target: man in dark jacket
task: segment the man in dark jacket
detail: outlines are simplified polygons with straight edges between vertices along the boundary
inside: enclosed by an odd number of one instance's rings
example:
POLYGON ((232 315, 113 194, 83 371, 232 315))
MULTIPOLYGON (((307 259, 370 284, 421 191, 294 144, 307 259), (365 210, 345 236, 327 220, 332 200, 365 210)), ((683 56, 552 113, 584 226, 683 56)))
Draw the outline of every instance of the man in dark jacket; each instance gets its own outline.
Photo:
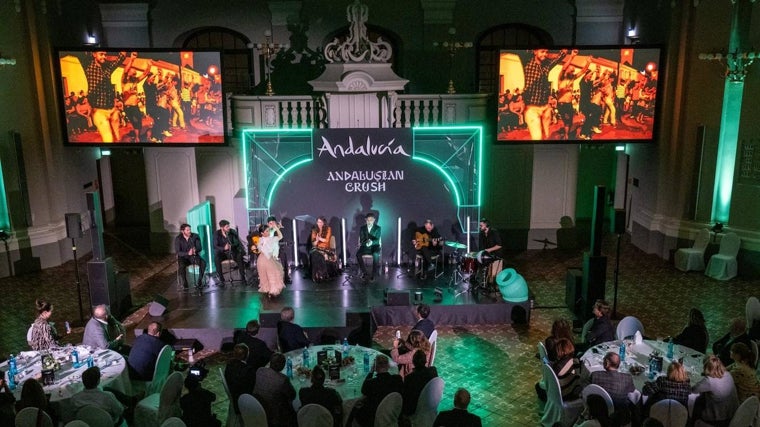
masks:
POLYGON ((248 357, 246 361, 248 365, 254 368, 254 370, 264 366, 268 363, 273 353, 268 347, 265 342, 256 336, 260 329, 260 323, 256 320, 252 320, 247 323, 245 332, 238 337, 237 342, 247 345, 249 352, 248 357))
POLYGON ((350 425, 351 418, 355 418, 358 423, 364 427, 372 427, 374 424, 375 414, 380 403, 387 395, 393 392, 403 393, 403 381, 399 374, 389 374, 389 361, 386 355, 377 355, 373 368, 364 380, 361 391, 364 397, 357 403, 346 425, 350 425))
POLYGON ((256 381, 256 369, 246 363, 249 353, 249 348, 244 344, 236 344, 233 349, 232 358, 225 367, 224 376, 229 389, 235 413, 239 415, 238 399, 241 394, 252 394, 256 381))

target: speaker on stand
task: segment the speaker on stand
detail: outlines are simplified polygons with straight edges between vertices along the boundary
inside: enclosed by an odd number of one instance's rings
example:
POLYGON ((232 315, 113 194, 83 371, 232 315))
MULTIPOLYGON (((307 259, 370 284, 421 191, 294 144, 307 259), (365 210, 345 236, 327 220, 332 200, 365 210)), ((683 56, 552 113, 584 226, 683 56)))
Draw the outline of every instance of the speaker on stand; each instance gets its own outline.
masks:
POLYGON ((76 245, 76 239, 81 239, 83 236, 81 220, 81 217, 79 213, 66 213, 65 218, 67 237, 71 239, 73 258, 74 263, 75 281, 77 290, 79 310, 79 315, 81 324, 84 325, 84 320, 82 300, 81 289, 81 284, 78 266, 77 250, 76 245))

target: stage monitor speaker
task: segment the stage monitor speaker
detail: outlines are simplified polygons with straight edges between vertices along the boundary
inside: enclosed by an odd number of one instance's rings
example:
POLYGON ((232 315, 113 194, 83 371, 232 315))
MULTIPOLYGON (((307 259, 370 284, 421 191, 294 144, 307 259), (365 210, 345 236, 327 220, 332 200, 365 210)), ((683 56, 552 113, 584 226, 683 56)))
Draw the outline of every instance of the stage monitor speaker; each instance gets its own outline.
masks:
POLYGON ((387 306, 407 306, 411 305, 411 298, 410 293, 407 289, 405 291, 388 289, 386 295, 385 302, 387 306))
POLYGON ((80 214, 76 213, 66 213, 65 218, 67 238, 72 239, 79 239, 83 237, 81 218, 80 214))
POLYGON ((621 235, 625 233, 625 229, 626 211, 623 209, 615 209, 614 226, 614 230, 615 234, 621 235))
POLYGON ((591 256, 600 256, 601 254, 602 241, 605 205, 606 201, 605 196, 605 186, 595 186, 594 199, 594 207, 592 221, 591 250, 591 256))
POLYGON ((150 316, 155 317, 159 317, 163 315, 166 311, 168 307, 169 300, 161 295, 155 295, 154 300, 150 303, 148 311, 150 316))
POLYGON ((587 319, 591 317, 591 310, 596 300, 605 298, 606 273, 607 267, 607 257, 601 256, 593 256, 588 253, 584 253, 583 266, 583 287, 582 292, 583 302, 581 310, 580 317, 587 319))
POLYGON ((180 352, 182 351, 186 351, 192 348, 194 351, 194 353, 203 350, 204 347, 200 341, 196 339, 192 338, 186 339, 178 339, 172 346, 173 350, 180 352))

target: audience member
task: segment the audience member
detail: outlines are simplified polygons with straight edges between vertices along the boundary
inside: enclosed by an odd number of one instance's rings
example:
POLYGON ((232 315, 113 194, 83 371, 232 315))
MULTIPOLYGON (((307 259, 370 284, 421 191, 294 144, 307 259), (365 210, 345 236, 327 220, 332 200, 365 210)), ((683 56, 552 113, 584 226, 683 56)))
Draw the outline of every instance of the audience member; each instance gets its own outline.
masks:
POLYGON ((201 380, 197 377, 192 375, 188 375, 184 382, 185 387, 189 392, 180 398, 180 407, 182 411, 182 419, 187 427, 221 427, 221 423, 216 417, 211 408, 212 403, 216 400, 216 395, 212 392, 203 388, 201 384, 201 380))
POLYGON ((745 308, 746 316, 746 325, 748 329, 748 335, 751 340, 760 340, 760 302, 757 297, 752 297, 748 298, 745 308))
POLYGON ((433 423, 433 427, 447 427, 451 426, 464 427, 481 427, 482 423, 480 417, 468 412, 467 408, 471 400, 470 392, 463 388, 459 388, 454 395, 454 409, 440 412, 433 423))
POLYGON ((16 411, 15 409, 16 399, 5 380, 5 376, 0 374, 0 425, 12 426, 15 422, 16 411))
POLYGON ((689 319, 688 323, 681 333, 672 339, 674 343, 694 349, 702 353, 706 352, 709 339, 708 333, 705 324, 705 320, 701 311, 693 307, 689 312, 689 319))
POLYGON ((157 359, 165 344, 160 338, 162 331, 162 325, 157 322, 151 322, 143 333, 135 339, 128 357, 127 361, 129 369, 130 378, 144 381, 148 381, 152 380, 157 359))
POLYGON ((257 336, 261 326, 257 320, 252 320, 247 323, 245 332, 240 335, 237 343, 244 344, 248 347, 248 353, 247 364, 255 370, 266 365, 269 361, 273 353, 263 340, 259 339, 257 336))
POLYGON ((285 427, 291 427, 296 425, 296 414, 293 408, 292 403, 296 396, 296 392, 287 376, 281 372, 285 368, 286 360, 283 354, 279 353, 274 353, 270 360, 269 367, 263 367, 258 369, 256 373, 256 381, 254 389, 254 394, 262 399, 260 400, 267 414, 267 419, 270 427, 284 426, 285 427))
POLYGON ((82 382, 84 386, 84 390, 72 396, 71 401, 76 412, 86 406, 91 405, 99 408, 107 412, 112 418, 114 425, 120 425, 125 407, 118 400, 112 392, 102 390, 98 387, 101 377, 100 367, 94 366, 85 370, 82 374, 82 382))
POLYGON ((391 354, 393 361, 396 362, 399 368, 399 373, 402 378, 409 374, 414 369, 413 360, 413 355, 416 350, 422 350, 426 355, 426 359, 429 360, 431 348, 432 347, 422 331, 416 330, 412 330, 406 342, 402 342, 398 339, 394 339, 391 354))
POLYGON ((82 344, 89 346, 94 349, 106 349, 118 350, 123 343, 124 338, 122 333, 112 339, 109 334, 108 321, 109 317, 107 309, 105 305, 99 305, 93 308, 93 315, 87 323, 85 327, 82 344))
POLYGON ((615 330, 610 319, 610 307, 609 303, 603 300, 597 300, 594 305, 593 310, 594 320, 593 318, 592 324, 586 335, 586 343, 592 346, 601 343, 611 341, 615 339, 615 330))
POLYGON ((672 399, 677 401, 687 407, 688 399, 691 389, 689 376, 682 364, 674 360, 668 367, 666 376, 660 376, 654 381, 646 381, 642 391, 643 396, 649 396, 644 408, 644 413, 648 415, 650 407, 658 401, 665 399, 672 399))
POLYGON ((747 325, 745 319, 739 318, 735 318, 731 324, 729 332, 722 337, 712 345, 713 354, 717 355, 724 366, 729 366, 732 362, 730 355, 731 346, 735 343, 740 342, 751 348, 750 338, 746 330, 747 325))
POLYGON ((257 369, 247 363, 250 351, 246 344, 241 343, 234 346, 232 354, 232 358, 227 364, 224 371, 224 375, 232 400, 234 410, 236 414, 240 413, 238 405, 238 399, 241 394, 252 394, 255 386, 257 369))
POLYGON ((603 397, 593 394, 586 399, 584 411, 581 417, 585 421, 576 423, 576 427, 611 427, 621 425, 609 416, 607 405, 603 397))
POLYGON ((431 379, 439 376, 435 367, 427 367, 427 356, 425 352, 421 350, 416 350, 412 356, 412 360, 414 368, 412 372, 405 376, 403 380, 403 390, 402 395, 403 399, 402 414, 407 416, 415 413, 420 395, 423 389, 431 379))
POLYGON ((418 322, 414 325, 413 329, 422 331, 425 335, 425 337, 429 339, 432 333, 435 329, 435 324, 428 318, 430 313, 430 306, 426 304, 419 304, 414 312, 418 322))
POLYGON ((291 307, 284 307, 281 311, 281 320, 277 322, 278 338, 282 353, 309 346, 310 342, 306 333, 300 325, 293 323, 294 317, 294 309, 291 307))
POLYGON ((35 303, 36 305, 37 317, 31 327, 29 344, 32 350, 38 351, 47 350, 58 345, 56 341, 57 337, 57 333, 52 322, 49 321, 53 310, 53 305, 44 299, 37 299, 35 303))
POLYGON ((53 422, 53 425, 57 425, 59 415, 49 403, 49 398, 45 393, 41 383, 35 379, 28 379, 23 384, 20 398, 16 405, 18 411, 27 408, 36 408, 42 410, 50 416, 53 422))
POLYGON ((300 389, 299 393, 299 397, 302 406, 309 404, 317 404, 322 406, 330 412, 333 418, 333 422, 334 427, 341 427, 343 419, 343 405, 342 398, 334 388, 328 388, 324 386, 325 378, 325 372, 321 367, 316 366, 312 369, 311 376, 311 387, 305 387, 300 389))
POLYGON ((547 357, 550 362, 556 361, 557 357, 555 347, 556 344, 559 339, 565 338, 573 342, 574 340, 572 329, 572 323, 568 320, 563 318, 554 320, 551 330, 551 335, 545 339, 544 344, 547 353, 547 357))
POLYGON ((580 379, 581 365, 579 359, 575 357, 575 348, 572 341, 566 338, 561 338, 556 341, 555 350, 556 360, 550 364, 558 379, 563 399, 567 400, 579 397, 582 388, 580 379))
POLYGON ((383 355, 378 355, 371 370, 366 377, 362 385, 361 391, 363 396, 354 407, 346 425, 351 425, 351 420, 355 419, 360 426, 365 427, 374 427, 375 414, 380 403, 388 394, 395 392, 403 393, 403 383, 402 379, 398 374, 389 374, 389 361, 387 357, 383 355))
POLYGON ((608 352, 603 359, 604 371, 596 371, 591 373, 591 383, 598 385, 605 389, 611 397, 614 404, 616 421, 621 424, 627 424, 632 418, 631 406, 628 394, 634 392, 635 388, 631 374, 619 372, 620 358, 618 354, 613 352, 608 352))
POLYGON ((738 401, 742 402, 747 398, 753 395, 760 397, 760 387, 754 366, 754 356, 749 348, 743 343, 734 343, 731 347, 730 353, 734 363, 729 366, 728 369, 734 381, 737 393, 738 401))
POLYGON ((701 420, 710 425, 727 425, 737 410, 739 405, 736 388, 731 374, 727 372, 721 360, 716 355, 709 355, 704 362, 703 378, 692 387, 692 392, 700 394, 695 403, 692 418, 696 420, 701 420))

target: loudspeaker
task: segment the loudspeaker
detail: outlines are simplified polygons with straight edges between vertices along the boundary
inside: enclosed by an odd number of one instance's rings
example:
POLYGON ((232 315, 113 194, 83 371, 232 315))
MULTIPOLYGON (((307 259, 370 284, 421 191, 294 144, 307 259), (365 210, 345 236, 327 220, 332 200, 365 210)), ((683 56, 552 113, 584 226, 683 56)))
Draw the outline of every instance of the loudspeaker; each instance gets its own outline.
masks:
POLYGON ((600 256, 601 254, 602 241, 604 217, 605 195, 605 186, 595 186, 594 199, 594 207, 592 221, 591 250, 591 256, 600 256))
POLYGON ((67 238, 72 239, 78 239, 83 237, 81 218, 80 214, 76 213, 66 213, 65 216, 67 238))
POLYGON ((192 348, 194 351, 194 353, 203 350, 204 347, 201 342, 193 338, 187 339, 178 339, 172 346, 173 350, 178 351, 186 351, 192 348))
POLYGON ((98 192, 86 192, 87 205, 90 216, 90 231, 92 243, 92 249, 93 259, 100 260, 105 259, 105 251, 103 239, 103 222, 101 208, 100 196, 98 192))
POLYGON ((625 229, 626 211, 623 209, 615 209, 614 228, 615 234, 621 235, 625 233, 625 229))
POLYGON ((590 318, 591 314, 591 310, 596 300, 605 298, 606 273, 607 265, 607 257, 603 256, 592 256, 587 252, 584 253, 583 268, 583 290, 582 288, 583 304, 579 316, 584 319, 590 318))
POLYGON ((575 314, 579 316, 583 300, 582 296, 583 272, 582 268, 568 268, 566 274, 566 286, 565 305, 575 314))
POLYGON ((106 304, 104 305, 113 306, 111 310, 114 313, 119 312, 117 305, 118 301, 115 283, 115 278, 112 259, 108 258, 102 261, 91 261, 87 263, 87 270, 91 306, 106 304))
POLYGON ((388 289, 386 295, 385 302, 387 306, 407 306, 411 305, 411 298, 409 290, 404 291, 388 289))
POLYGON ((150 303, 148 312, 150 316, 154 317, 158 317, 162 316, 165 312, 168 306, 169 301, 164 297, 160 295, 155 295, 154 300, 150 303))

